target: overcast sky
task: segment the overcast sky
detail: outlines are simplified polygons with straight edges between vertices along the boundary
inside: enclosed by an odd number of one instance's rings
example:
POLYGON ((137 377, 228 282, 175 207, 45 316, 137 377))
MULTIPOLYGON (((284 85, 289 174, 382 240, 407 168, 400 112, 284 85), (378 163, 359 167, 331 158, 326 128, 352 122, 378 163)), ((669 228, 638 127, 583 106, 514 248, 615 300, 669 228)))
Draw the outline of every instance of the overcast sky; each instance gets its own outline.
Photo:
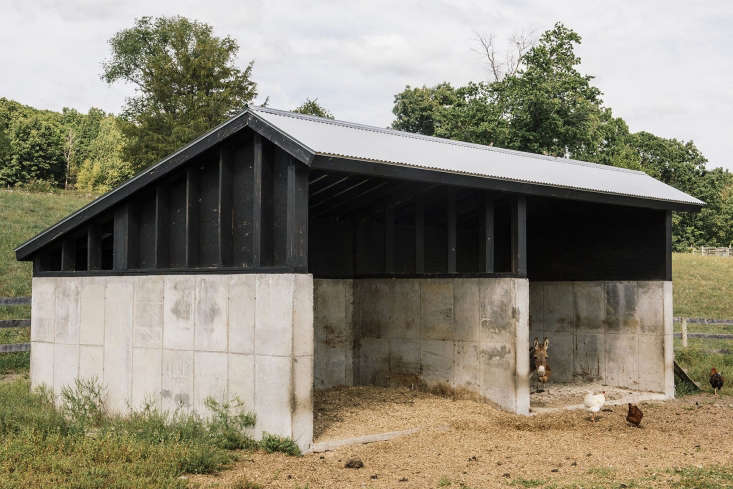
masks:
POLYGON ((578 51, 583 60, 581 71, 596 76, 594 82, 604 93, 605 103, 628 122, 632 131, 647 130, 661 136, 694 140, 711 162, 707 165, 733 168, 733 138, 730 121, 733 114, 733 7, 727 2, 620 1, 614 2, 557 0, 544 2, 506 1, 419 2, 404 0, 357 2, 336 1, 304 2, 146 0, 142 1, 74 0, 0 0, 0 95, 37 107, 59 110, 66 105, 85 112, 92 105, 117 114, 133 87, 117 84, 109 86, 100 80, 101 63, 109 54, 107 40, 119 29, 131 26, 135 17, 179 14, 212 24, 217 35, 232 35, 240 43, 239 65, 255 59, 254 78, 258 84, 259 102, 269 95, 272 108, 292 109, 308 97, 316 97, 340 119, 383 126, 391 124, 393 96, 406 86, 488 79, 487 67, 478 51, 475 33, 494 33, 499 43, 515 32, 533 30, 540 33, 560 20, 581 34, 583 41, 578 51))

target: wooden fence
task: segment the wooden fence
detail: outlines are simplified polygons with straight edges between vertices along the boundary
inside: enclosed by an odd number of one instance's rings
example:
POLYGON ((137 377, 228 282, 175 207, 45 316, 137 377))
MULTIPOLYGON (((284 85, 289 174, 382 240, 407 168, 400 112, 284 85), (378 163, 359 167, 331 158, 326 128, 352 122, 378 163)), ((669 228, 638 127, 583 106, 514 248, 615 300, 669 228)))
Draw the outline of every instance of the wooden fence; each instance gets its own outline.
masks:
MULTIPOLYGON (((28 352, 31 348, 31 343, 16 343, 14 344, 0 344, 0 353, 28 352)), ((11 328, 30 327, 31 322, 30 319, 7 319, 5 320, 0 320, 0 328, 11 328)), ((31 303, 31 297, 11 297, 9 298, 0 298, 0 306, 14 306, 27 305, 31 303)))
POLYGON ((692 248, 692 253, 710 256, 724 256, 733 257, 733 247, 708 247, 702 246, 698 248, 692 248))
POLYGON ((695 318, 675 317, 673 321, 681 323, 681 332, 673 336, 681 338, 682 347, 688 347, 688 338, 721 339, 729 339, 733 340, 733 334, 709 333, 688 333, 688 323, 726 325, 733 325, 733 319, 721 319, 699 318, 695 318))

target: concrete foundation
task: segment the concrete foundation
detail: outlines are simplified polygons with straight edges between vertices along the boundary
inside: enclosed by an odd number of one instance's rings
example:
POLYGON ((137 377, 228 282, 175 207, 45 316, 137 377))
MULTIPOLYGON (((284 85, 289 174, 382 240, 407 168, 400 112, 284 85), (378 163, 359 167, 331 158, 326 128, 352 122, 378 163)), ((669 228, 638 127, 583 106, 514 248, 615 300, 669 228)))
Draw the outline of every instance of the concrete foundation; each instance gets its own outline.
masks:
POLYGON ((553 382, 583 381, 598 381, 611 386, 662 393, 670 398, 674 397, 672 306, 672 283, 663 281, 610 281, 606 282, 530 282, 530 337, 550 338, 549 355, 553 382))
POLYGON ((257 416, 256 437, 265 432, 291 437, 305 450, 312 442, 313 332, 313 279, 309 274, 204 274, 198 275, 178 275, 33 278, 31 378, 34 386, 46 384, 58 392, 77 378, 98 377, 107 388, 107 406, 118 413, 137 408, 148 402, 167 410, 179 408, 207 415, 204 402, 209 395, 220 401, 239 397, 257 416))
POLYGON ((371 384, 420 384, 457 391, 463 395, 489 400, 510 411, 527 415, 529 411, 528 373, 528 319, 529 293, 527 280, 503 278, 443 278, 437 279, 383 279, 315 280, 315 372, 316 386, 322 388, 338 385, 371 384))

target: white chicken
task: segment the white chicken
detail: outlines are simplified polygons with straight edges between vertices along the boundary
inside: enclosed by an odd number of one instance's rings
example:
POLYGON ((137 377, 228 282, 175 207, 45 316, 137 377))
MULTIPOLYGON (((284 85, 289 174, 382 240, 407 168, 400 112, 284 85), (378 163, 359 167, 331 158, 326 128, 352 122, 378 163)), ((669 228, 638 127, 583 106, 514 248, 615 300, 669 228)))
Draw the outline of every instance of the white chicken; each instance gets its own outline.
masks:
POLYGON ((591 412, 593 417, 593 421, 596 421, 596 415, 601 409, 605 403, 605 391, 598 394, 593 394, 593 392, 589 391, 584 398, 584 404, 587 409, 591 412))

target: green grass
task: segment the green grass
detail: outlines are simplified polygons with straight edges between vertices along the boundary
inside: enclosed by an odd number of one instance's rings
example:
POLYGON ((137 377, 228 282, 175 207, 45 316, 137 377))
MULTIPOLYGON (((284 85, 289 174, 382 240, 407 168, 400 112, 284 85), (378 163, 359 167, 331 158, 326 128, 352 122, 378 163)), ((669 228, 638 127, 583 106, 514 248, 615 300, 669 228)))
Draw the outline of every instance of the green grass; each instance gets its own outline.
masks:
POLYGON ((722 319, 733 319, 733 263, 733 257, 717 257, 675 253, 673 257, 673 276, 674 316, 699 317, 722 319))
POLYGON ((0 190, 0 220, 2 227, 0 234, 0 297, 30 296, 31 265, 27 262, 16 262, 14 249, 19 245, 93 199, 95 195, 72 192, 44 193, 33 193, 9 190, 0 190))
MULTIPOLYGON (((714 367, 722 374, 725 379, 724 386, 720 393, 729 395, 733 394, 733 387, 731 384, 733 380, 733 354, 711 353, 709 350, 711 346, 709 342, 718 340, 706 340, 698 342, 690 338, 690 346, 683 348, 680 347, 675 349, 675 359, 681 367, 685 369, 690 377, 697 382, 704 391, 713 392, 709 384, 709 377, 711 368, 714 367)), ((676 393, 679 395, 687 393, 685 390, 679 391, 676 393)), ((712 349, 717 349, 720 345, 713 345, 712 349)), ((729 343, 733 343, 729 340, 721 340, 729 343)), ((733 345, 730 347, 733 352, 733 345)))
MULTIPOLYGON (((212 413, 211 418, 205 421, 192 414, 162 412, 150 406, 124 417, 109 415, 104 408, 104 390, 96 380, 81 380, 72 388, 65 388, 55 404, 53 394, 45 390, 30 391, 27 379, 0 383, 0 488, 46 487, 91 489, 111 487, 119 489, 148 487, 177 488, 187 487, 187 481, 179 476, 189 473, 214 473, 228 466, 236 457, 232 449, 252 449, 262 447, 248 436, 247 430, 254 425, 254 415, 244 411, 240 403, 221 404, 210 400, 207 404, 212 413)), ((288 452, 293 440, 279 439, 278 447, 288 452)), ((248 481, 243 487, 256 488, 257 484, 248 481)))

